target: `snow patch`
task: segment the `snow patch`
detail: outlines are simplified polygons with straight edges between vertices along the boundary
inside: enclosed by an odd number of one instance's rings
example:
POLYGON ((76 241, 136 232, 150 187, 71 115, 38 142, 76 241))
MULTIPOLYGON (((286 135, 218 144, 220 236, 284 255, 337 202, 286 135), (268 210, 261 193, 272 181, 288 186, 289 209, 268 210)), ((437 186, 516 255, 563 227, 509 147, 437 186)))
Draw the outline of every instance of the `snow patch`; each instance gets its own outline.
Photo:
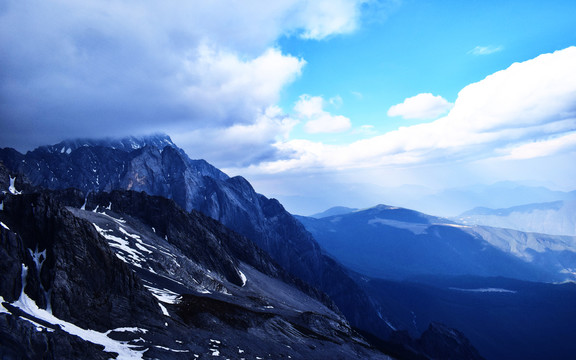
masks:
POLYGON ((170 315, 168 311, 164 305, 160 303, 158 303, 159 306, 163 314, 164 315, 170 317, 170 315))
POLYGON ((426 234, 429 224, 422 224, 408 223, 400 221, 380 218, 375 218, 368 221, 369 225, 379 224, 406 230, 410 231, 416 235, 426 234))
MULTIPOLYGON (((37 273, 37 277, 40 278, 40 273, 42 269, 43 264, 46 259, 46 249, 40 252, 37 246, 34 251, 28 248, 28 250, 34 262, 37 273)), ((44 295, 47 306, 45 310, 52 314, 50 291, 46 291, 40 281, 40 288, 44 295)))
POLYGON ((130 247, 130 244, 128 240, 109 234, 107 233, 113 230, 107 230, 100 228, 97 224, 93 223, 93 225, 96 229, 108 242, 110 246, 115 248, 127 254, 128 258, 125 257, 124 254, 120 254, 116 253, 117 257, 126 262, 136 266, 141 267, 140 263, 145 261, 143 254, 139 251, 130 247))
POLYGON ((2 304, 6 302, 0 294, 0 314, 3 313, 10 314, 10 313, 4 306, 4 305, 2 304))
POLYGON ((517 291, 499 288, 484 288, 470 289, 458 288, 450 287, 451 290, 462 291, 467 292, 471 292, 492 293, 517 293, 517 291))
POLYGON ((242 285, 240 286, 244 287, 245 286, 247 282, 247 278, 245 274, 242 271, 238 270, 239 273, 242 281, 242 285))
POLYGON ((9 192, 14 195, 18 195, 22 194, 22 191, 18 191, 15 187, 15 183, 16 177, 12 178, 10 175, 9 179, 10 178, 9 192))
MULTIPOLYGON (((113 340, 106 335, 110 332, 103 333, 93 330, 81 328, 74 324, 63 320, 56 317, 47 311, 38 307, 34 301, 28 297, 28 296, 23 290, 20 296, 20 298, 11 305, 18 308, 28 315, 44 321, 53 325, 58 326, 64 331, 72 335, 77 336, 88 342, 103 346, 105 352, 118 353, 117 360, 128 360, 143 359, 143 353, 149 349, 135 350, 133 345, 130 345, 125 342, 113 340)), ((28 268, 22 263, 23 289, 25 288, 25 280, 28 268)))
POLYGON ((167 347, 156 345, 154 345, 154 347, 160 349, 173 352, 182 353, 186 353, 190 351, 188 350, 180 350, 172 349, 167 347))
POLYGON ((112 330, 108 330, 105 334, 107 335, 111 333, 112 332, 130 332, 134 333, 139 332, 145 334, 149 331, 148 330, 143 328, 133 327, 120 327, 122 328, 117 328, 112 330))
POLYGON ((153 287, 148 285, 144 285, 152 294, 158 300, 165 303, 171 304, 175 304, 177 303, 179 298, 180 298, 180 294, 178 294, 172 291, 165 289, 161 289, 153 287))

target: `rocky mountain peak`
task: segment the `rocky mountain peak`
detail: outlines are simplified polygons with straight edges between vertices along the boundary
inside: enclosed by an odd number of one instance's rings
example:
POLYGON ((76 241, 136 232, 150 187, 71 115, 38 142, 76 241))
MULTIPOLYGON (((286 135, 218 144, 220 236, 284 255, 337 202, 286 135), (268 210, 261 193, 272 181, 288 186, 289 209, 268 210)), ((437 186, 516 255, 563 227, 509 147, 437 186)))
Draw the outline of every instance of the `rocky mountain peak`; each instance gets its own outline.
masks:
POLYGON ((69 139, 53 145, 42 146, 35 150, 40 151, 45 151, 51 153, 69 154, 73 151, 83 147, 106 147, 123 151, 128 152, 148 146, 161 149, 167 146, 176 147, 176 146, 168 135, 159 133, 140 137, 132 136, 121 138, 115 138, 93 139, 89 138, 79 139, 69 139))

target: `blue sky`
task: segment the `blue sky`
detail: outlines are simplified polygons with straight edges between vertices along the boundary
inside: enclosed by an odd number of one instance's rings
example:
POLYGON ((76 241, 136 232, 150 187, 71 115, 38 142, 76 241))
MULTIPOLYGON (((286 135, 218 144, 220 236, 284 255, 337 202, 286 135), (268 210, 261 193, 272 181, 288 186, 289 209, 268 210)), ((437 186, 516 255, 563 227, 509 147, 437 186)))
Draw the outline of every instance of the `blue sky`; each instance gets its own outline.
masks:
POLYGON ((429 193, 451 187, 510 181, 543 185, 563 191, 576 189, 576 132, 576 2, 569 1, 276 0, 150 1, 0 0, 0 144, 24 151, 68 138, 140 135, 164 131, 193 158, 203 158, 230 174, 246 176, 260 193, 280 199, 292 212, 307 214, 335 205, 363 207, 379 203, 400 204, 398 187, 429 193))
POLYGON ((573 16, 576 5, 569 1, 554 1, 547 3, 536 1, 404 1, 390 4, 383 13, 371 14, 372 7, 367 5, 364 16, 366 20, 354 33, 336 36, 320 41, 311 41, 292 36, 281 38, 278 43, 285 52, 306 59, 307 63, 298 79, 286 89, 282 101, 283 108, 289 108, 301 94, 321 95, 327 98, 340 97, 342 102, 334 111, 351 119, 355 126, 366 124, 375 126, 380 131, 388 131, 407 124, 400 118, 386 116, 388 108, 401 102, 406 98, 421 93, 432 93, 453 102, 462 88, 514 63, 529 60, 541 54, 565 48, 576 43, 576 29, 573 16))

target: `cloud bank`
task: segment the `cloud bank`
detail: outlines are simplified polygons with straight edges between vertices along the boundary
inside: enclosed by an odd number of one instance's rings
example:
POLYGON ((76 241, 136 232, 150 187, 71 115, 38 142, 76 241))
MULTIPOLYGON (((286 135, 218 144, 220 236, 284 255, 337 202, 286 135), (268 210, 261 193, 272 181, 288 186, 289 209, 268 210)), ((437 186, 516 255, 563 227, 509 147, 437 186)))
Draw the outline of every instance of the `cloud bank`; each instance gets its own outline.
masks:
POLYGON ((269 173, 307 169, 353 169, 392 165, 409 165, 453 161, 470 161, 493 158, 508 159, 530 159, 576 150, 576 46, 552 53, 541 55, 531 60, 513 64, 509 68, 495 73, 476 83, 470 84, 460 91, 452 109, 446 116, 432 122, 405 127, 374 137, 339 146, 304 140, 294 140, 276 143, 277 148, 283 152, 297 154, 291 158, 267 162, 251 169, 256 172, 269 173))
POLYGON ((357 28, 364 0, 280 0, 268 2, 250 0, 233 2, 221 0, 205 1, 194 0, 178 1, 85 0, 80 2, 71 0, 7 0, 0 8, 0 140, 4 146, 13 146, 24 149, 74 136, 109 136, 155 132, 170 128, 175 133, 193 132, 202 128, 213 132, 262 127, 261 116, 278 101, 281 89, 300 75, 305 60, 284 53, 274 45, 280 36, 294 36, 315 40, 353 31, 357 28))

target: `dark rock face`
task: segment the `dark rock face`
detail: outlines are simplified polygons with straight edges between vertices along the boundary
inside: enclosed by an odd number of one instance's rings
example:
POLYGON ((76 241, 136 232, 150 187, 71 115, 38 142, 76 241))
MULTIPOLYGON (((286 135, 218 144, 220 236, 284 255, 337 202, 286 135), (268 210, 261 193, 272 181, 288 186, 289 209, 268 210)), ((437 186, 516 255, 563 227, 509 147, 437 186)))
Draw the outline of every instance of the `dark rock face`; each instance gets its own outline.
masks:
POLYGON ((121 140, 86 140, 66 141, 56 145, 42 147, 22 155, 10 149, 0 149, 0 159, 11 171, 19 173, 30 180, 33 185, 51 189, 78 188, 84 193, 122 189, 140 191, 174 200, 185 211, 198 210, 251 240, 292 275, 327 293, 354 325, 386 336, 390 331, 389 327, 377 317, 373 306, 360 287, 348 275, 346 270, 323 253, 314 239, 294 217, 286 211, 278 201, 258 194, 246 180, 241 177, 231 178, 202 160, 192 160, 166 136, 153 136, 141 139, 130 138, 121 140))
MULTIPOLYGON (((28 267, 26 282, 26 293, 42 308, 51 307, 54 315, 60 318, 84 327, 90 324, 93 329, 104 330, 106 325, 114 324, 118 327, 126 326, 150 312, 160 311, 152 297, 126 266, 113 255, 91 224, 76 218, 68 211, 56 205, 53 199, 44 194, 25 194, 4 199, 3 215, 7 217, 8 228, 17 230, 18 237, 12 232, 6 232, 7 247, 12 254, 11 259, 21 259, 23 264, 28 267), (19 251, 14 253, 16 247, 19 251)), ((9 272, 10 280, 5 282, 16 287, 21 280, 21 269, 17 272, 9 272)), ((14 295, 20 295, 21 290, 8 292, 7 301, 17 300, 14 295)))
POLYGON ((423 351, 428 354, 432 354, 436 358, 440 359, 453 360, 466 359, 475 360, 479 360, 483 359, 480 355, 463 334, 456 330, 439 323, 432 323, 426 331, 422 335, 418 342, 423 351))
POLYGON ((384 355, 370 348, 350 327, 341 315, 306 293, 320 295, 286 273, 249 240, 225 228, 214 220, 196 212, 186 213, 170 200, 141 193, 121 191, 90 195, 86 200, 81 192, 72 189, 53 192, 46 191, 19 195, 3 194, 0 215, 0 277, 0 355, 4 358, 31 359, 107 359, 111 358, 184 359, 208 356, 234 358, 239 356, 269 358, 318 359, 329 358, 388 359, 384 355), (81 205, 95 210, 82 210, 81 205))

